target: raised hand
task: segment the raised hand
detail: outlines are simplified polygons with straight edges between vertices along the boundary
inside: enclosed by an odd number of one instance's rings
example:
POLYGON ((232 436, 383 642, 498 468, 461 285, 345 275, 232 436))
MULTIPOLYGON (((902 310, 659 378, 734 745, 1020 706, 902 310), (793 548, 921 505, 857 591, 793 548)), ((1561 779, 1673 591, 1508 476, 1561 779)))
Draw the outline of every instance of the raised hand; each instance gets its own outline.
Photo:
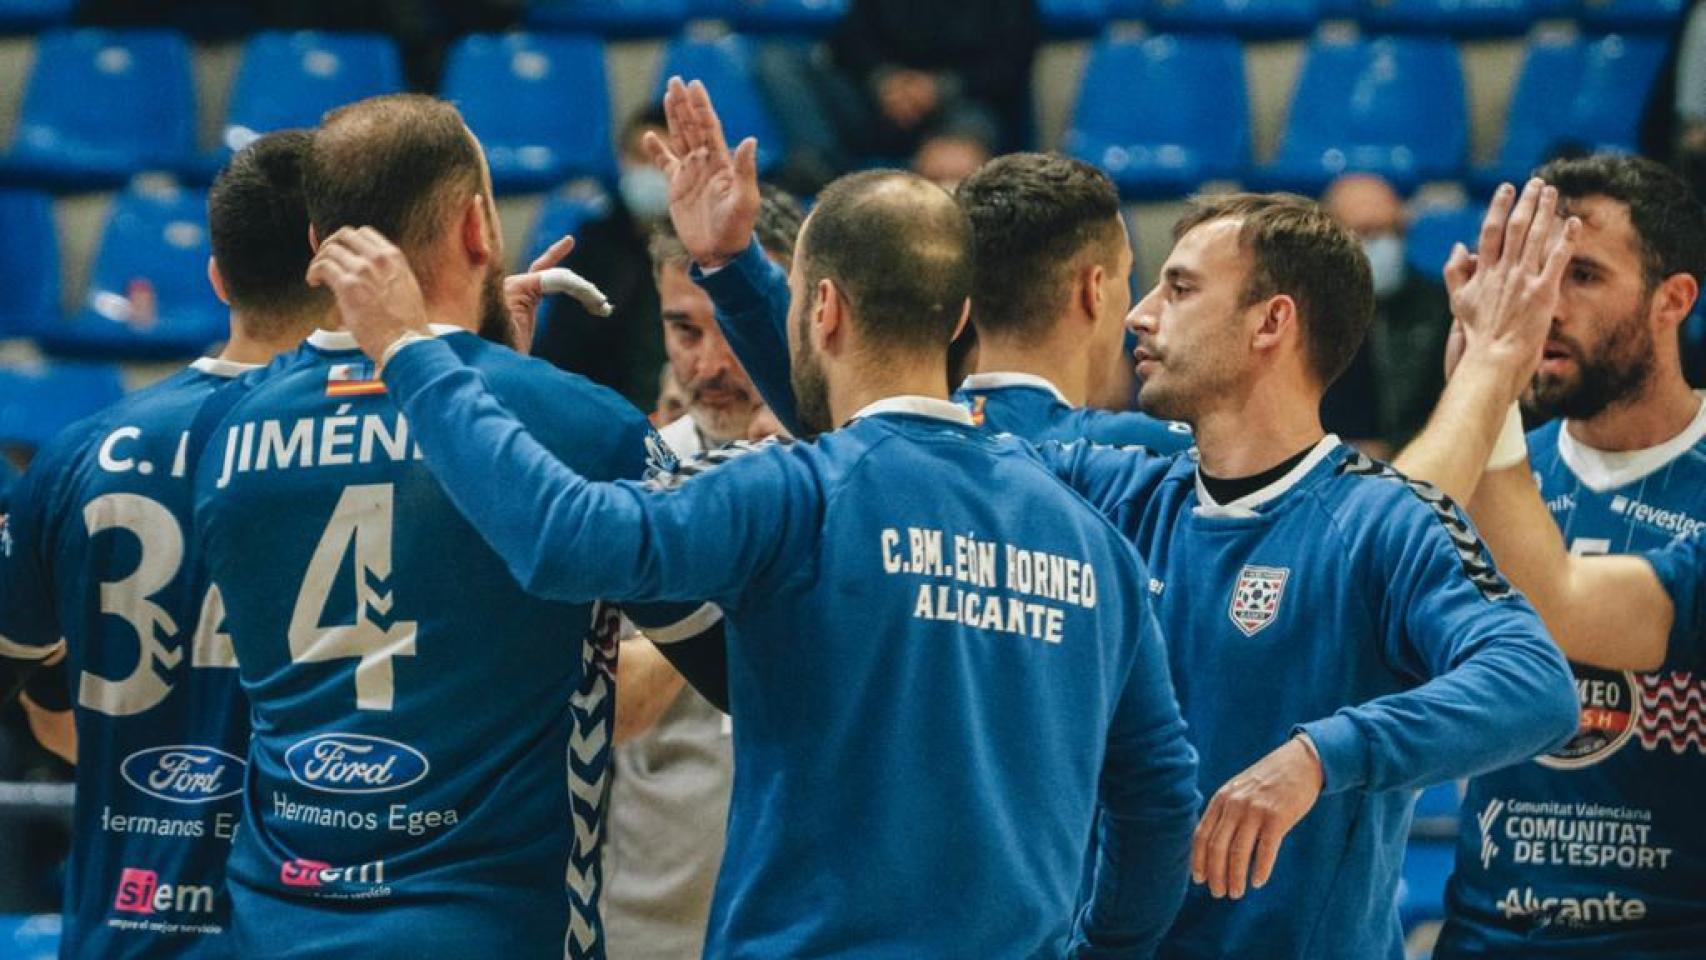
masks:
POLYGON ((430 335, 423 294, 405 255, 376 229, 365 227, 342 227, 322 242, 306 274, 308 285, 327 287, 336 300, 345 330, 352 334, 363 351, 377 362, 382 360, 386 349, 409 332, 430 335))
POLYGON ((668 139, 647 132, 643 143, 654 164, 665 173, 669 182, 670 216, 676 232, 688 252, 703 269, 721 266, 748 248, 761 204, 756 167, 756 140, 747 137, 732 153, 703 82, 685 83, 678 77, 671 77, 663 100, 668 126, 668 139))
POLYGON ((546 294, 541 273, 555 266, 574 249, 575 242, 572 236, 564 236, 552 245, 529 266, 528 272, 506 277, 503 284, 503 299, 511 324, 515 350, 525 355, 530 353, 537 325, 537 309, 546 294))
POLYGON ((1508 368, 1513 396, 1534 372, 1558 305, 1564 272, 1572 258, 1581 227, 1578 219, 1558 216, 1558 192, 1535 177, 1525 185, 1519 198, 1510 184, 1500 186, 1483 221, 1474 256, 1461 243, 1455 246, 1444 270, 1455 324, 1447 356, 1448 375, 1460 359, 1470 356, 1508 368))

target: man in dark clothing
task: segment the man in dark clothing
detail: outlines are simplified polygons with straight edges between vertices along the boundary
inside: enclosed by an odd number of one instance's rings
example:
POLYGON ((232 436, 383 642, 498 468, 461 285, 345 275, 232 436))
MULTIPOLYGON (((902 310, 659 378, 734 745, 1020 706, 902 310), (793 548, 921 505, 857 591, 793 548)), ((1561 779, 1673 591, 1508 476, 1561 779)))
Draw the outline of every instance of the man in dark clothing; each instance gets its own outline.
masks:
POLYGON ((808 192, 868 156, 915 158, 915 167, 937 181, 957 182, 988 155, 1024 147, 1030 122, 1030 72, 1042 31, 1034 0, 854 0, 824 49, 809 50, 777 44, 764 49, 758 59, 758 73, 791 150, 779 180, 793 190, 808 192))
POLYGON ((1339 178, 1328 189, 1321 202, 1328 213, 1358 236, 1372 268, 1377 311, 1367 339, 1343 376, 1328 391, 1323 401, 1322 416, 1325 427, 1374 456, 1388 457, 1424 426, 1443 387, 1442 357, 1450 326, 1450 304, 1439 278, 1425 276, 1407 264, 1404 254, 1405 212, 1400 198, 1388 183, 1377 176, 1354 174, 1339 178))
POLYGON ((647 131, 664 131, 665 122, 661 106, 653 104, 631 117, 622 129, 619 191, 604 217, 584 223, 575 232, 577 243, 563 264, 597 285, 607 296, 615 311, 608 317, 593 316, 571 297, 547 298, 532 354, 611 388, 645 411, 653 408, 658 392, 658 370, 664 361, 659 299, 652 273, 648 244, 654 225, 667 215, 667 184, 645 156, 640 142, 647 131))

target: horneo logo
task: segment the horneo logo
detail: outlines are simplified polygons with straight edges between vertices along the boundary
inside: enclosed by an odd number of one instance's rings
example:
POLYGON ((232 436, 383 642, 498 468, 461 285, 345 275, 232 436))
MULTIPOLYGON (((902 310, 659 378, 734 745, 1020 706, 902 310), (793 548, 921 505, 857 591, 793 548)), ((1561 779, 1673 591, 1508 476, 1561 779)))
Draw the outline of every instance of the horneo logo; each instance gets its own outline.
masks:
POLYGON ((298 742, 285 753, 285 761, 294 780, 303 785, 322 792, 356 794, 389 792, 405 788, 425 778, 430 766, 427 758, 412 747, 380 737, 358 734, 323 734, 298 742))
POLYGON ((121 775, 131 786, 148 795, 175 803, 204 803, 235 796, 241 792, 245 762, 240 758, 216 749, 192 745, 173 745, 146 749, 132 753, 120 766, 121 775))

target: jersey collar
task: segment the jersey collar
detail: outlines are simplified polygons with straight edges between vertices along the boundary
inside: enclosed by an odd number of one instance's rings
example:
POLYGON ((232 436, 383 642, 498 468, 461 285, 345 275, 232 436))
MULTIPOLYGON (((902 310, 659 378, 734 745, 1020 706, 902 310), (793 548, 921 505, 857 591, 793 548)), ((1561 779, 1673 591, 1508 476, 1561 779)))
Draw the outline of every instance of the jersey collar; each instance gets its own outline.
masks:
POLYGON ((1194 475, 1198 504, 1192 512, 1198 516, 1221 517, 1253 517, 1258 508, 1280 497, 1294 487, 1342 442, 1335 434, 1327 434, 1304 459, 1289 471, 1269 485, 1226 504, 1217 504, 1202 483, 1200 463, 1194 475))
POLYGON ((238 362, 216 357, 201 357, 191 363, 190 367, 200 372, 224 378, 235 378, 251 370, 257 369, 258 365, 238 362))
MULTIPOLYGON (((343 351, 360 349, 353 336, 346 331, 318 329, 309 334, 306 342, 310 345, 322 350, 331 351, 343 351)), ((430 324, 430 330, 434 336, 441 337, 451 333, 470 332, 463 328, 446 324, 430 324)))
POLYGON ((1697 391, 1695 395, 1703 400, 1694 418, 1679 434, 1655 446, 1632 451, 1603 451, 1585 444, 1570 435, 1567 422, 1559 425, 1557 445, 1560 457, 1583 485, 1596 492, 1602 492, 1638 481, 1670 463, 1706 438, 1706 391, 1697 391))
POLYGON ((965 391, 979 390, 984 391, 1008 388, 1025 388, 1042 390, 1050 394, 1063 404, 1070 405, 1062 392, 1050 381, 1043 377, 1033 374, 1021 372, 991 372, 968 375, 960 386, 960 390, 965 391))
POLYGON ((915 395, 900 395, 879 400, 858 411, 848 422, 885 414, 904 414, 948 421, 968 427, 974 426, 970 413, 962 406, 945 400, 915 395))

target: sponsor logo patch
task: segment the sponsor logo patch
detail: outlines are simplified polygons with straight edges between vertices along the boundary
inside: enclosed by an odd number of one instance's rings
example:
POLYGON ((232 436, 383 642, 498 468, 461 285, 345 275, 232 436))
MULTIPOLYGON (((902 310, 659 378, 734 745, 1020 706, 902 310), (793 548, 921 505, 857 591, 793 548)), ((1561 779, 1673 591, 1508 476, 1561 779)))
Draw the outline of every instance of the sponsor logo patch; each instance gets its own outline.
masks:
POLYGON ((1581 710, 1578 730, 1570 740, 1551 754, 1536 758, 1537 764, 1554 769, 1574 769, 1593 765, 1613 755, 1628 742, 1635 726, 1636 714, 1639 708, 1635 674, 1602 670, 1572 664, 1581 710))
POLYGON ((360 734, 323 734, 298 742, 287 750, 284 759, 293 779, 304 786, 326 793, 357 794, 381 793, 403 789, 422 780, 430 770, 430 763, 424 755, 410 746, 380 737, 360 734))
POLYGON ((206 803, 238 795, 242 789, 245 761, 231 754, 212 748, 193 745, 170 745, 135 751, 122 762, 119 772, 128 784, 149 796, 175 803, 191 804, 206 803))
POLYGON ((1276 617, 1289 575, 1289 568, 1247 565, 1241 570, 1228 614, 1236 627, 1247 636, 1252 636, 1271 624, 1276 617))

